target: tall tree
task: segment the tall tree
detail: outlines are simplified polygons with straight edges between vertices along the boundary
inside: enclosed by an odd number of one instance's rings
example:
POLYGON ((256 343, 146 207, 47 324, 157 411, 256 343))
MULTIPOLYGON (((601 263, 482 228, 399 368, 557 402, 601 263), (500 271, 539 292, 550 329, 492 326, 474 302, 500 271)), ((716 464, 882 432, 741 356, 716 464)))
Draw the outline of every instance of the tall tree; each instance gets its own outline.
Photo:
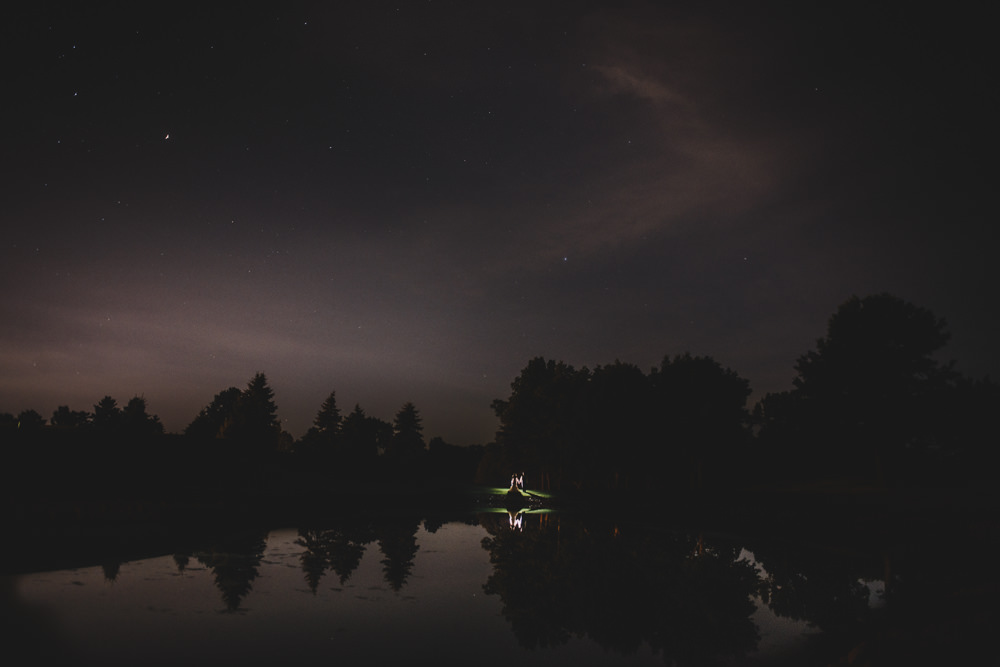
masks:
POLYGON ((342 420, 340 412, 337 406, 335 390, 331 392, 322 405, 314 420, 314 427, 321 433, 335 434, 339 431, 342 420))
POLYGON ((122 428, 124 433, 132 437, 147 437, 163 434, 163 427, 157 415, 148 415, 145 397, 135 396, 128 401, 122 412, 122 428))
POLYGON ((598 366, 593 371, 587 389, 586 462, 586 474, 589 478, 601 481, 613 487, 626 487, 632 480, 639 482, 649 468, 648 453, 653 437, 654 414, 650 380, 637 366, 616 360, 613 364, 598 366))
POLYGON ((121 410, 118 406, 116 400, 107 394, 95 405, 92 420, 92 425, 99 431, 107 433, 115 431, 120 426, 121 416, 121 410))
POLYGON ((387 439, 384 432, 386 427, 391 431, 391 426, 376 418, 368 416, 358 403, 352 411, 344 418, 341 429, 341 435, 337 448, 337 458, 339 464, 361 471, 366 471, 374 464, 377 459, 379 447, 384 446, 387 439))
POLYGON ((314 419, 313 424, 295 446, 296 453, 305 457, 305 461, 320 465, 325 465, 329 463, 328 459, 335 454, 335 448, 341 434, 343 419, 337 406, 335 392, 331 391, 314 419))
POLYGON ((497 440, 504 450, 505 459, 519 471, 523 469, 539 476, 544 486, 560 487, 562 482, 562 473, 573 470, 573 459, 585 432, 586 405, 584 391, 591 372, 586 368, 578 370, 562 362, 537 357, 532 359, 511 384, 511 393, 508 399, 493 401, 492 406, 500 422, 497 440))
POLYGON ((399 465, 413 465, 425 452, 425 444, 422 433, 422 420, 417 410, 412 402, 406 402, 395 416, 393 427, 393 435, 386 447, 384 454, 388 460, 399 465))
POLYGON ((829 321, 826 337, 818 339, 816 349, 800 357, 795 366, 798 375, 794 380, 794 386, 818 420, 820 431, 815 437, 837 447, 851 448, 852 444, 874 456, 879 469, 915 446, 931 432, 941 399, 956 377, 951 364, 942 364, 935 356, 949 340, 945 321, 927 310, 888 294, 878 294, 861 298, 853 297, 839 307, 829 321))
POLYGON ((756 472, 770 482, 778 482, 795 477, 799 479, 811 479, 823 477, 829 474, 828 465, 817 456, 815 450, 802 445, 811 441, 812 424, 819 423, 818 416, 811 414, 813 407, 798 391, 769 392, 755 404, 751 417, 751 422, 756 430, 755 445, 756 472))
POLYGON ((236 403, 236 408, 232 424, 223 432, 226 438, 245 443, 263 451, 273 451, 277 449, 281 431, 280 424, 277 417, 277 407, 273 399, 274 393, 270 386, 264 373, 257 372, 240 395, 236 403))
POLYGON ((724 367, 711 357, 686 354, 673 357, 664 357, 659 368, 652 371, 651 378, 664 449, 674 461, 685 463, 695 485, 702 485, 706 464, 711 464, 716 471, 733 468, 749 441, 749 415, 746 408, 746 401, 751 392, 749 382, 734 371, 724 367))

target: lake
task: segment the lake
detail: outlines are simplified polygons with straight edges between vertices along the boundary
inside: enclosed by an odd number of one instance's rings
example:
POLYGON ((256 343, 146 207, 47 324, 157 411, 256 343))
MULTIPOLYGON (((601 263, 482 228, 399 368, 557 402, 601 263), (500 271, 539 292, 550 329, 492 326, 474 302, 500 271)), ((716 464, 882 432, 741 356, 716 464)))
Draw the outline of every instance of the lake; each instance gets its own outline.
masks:
MULTIPOLYGON (((816 653, 829 638, 849 637, 878 613, 893 574, 881 553, 791 547, 774 538, 753 543, 730 535, 668 529, 653 522, 640 523, 561 512, 490 511, 443 518, 409 514, 387 514, 332 520, 312 526, 264 529, 224 526, 175 543, 184 545, 161 553, 125 558, 108 551, 94 561, 44 571, 3 576, 4 642, 9 650, 26 649, 34 662, 81 665, 174 665, 328 663, 381 665, 418 660, 437 664, 546 665, 776 664, 816 653)), ((71 560, 74 544, 67 543, 65 557, 71 560)))

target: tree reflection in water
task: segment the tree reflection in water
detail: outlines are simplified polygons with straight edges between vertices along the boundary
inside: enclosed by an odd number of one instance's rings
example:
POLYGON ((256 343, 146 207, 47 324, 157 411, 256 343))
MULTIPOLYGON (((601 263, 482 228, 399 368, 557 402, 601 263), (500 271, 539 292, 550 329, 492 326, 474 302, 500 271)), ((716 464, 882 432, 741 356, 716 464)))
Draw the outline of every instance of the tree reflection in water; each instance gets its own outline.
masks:
POLYGON ((754 557, 766 572, 761 591, 763 600, 775 614, 795 620, 803 620, 828 633, 855 633, 861 626, 870 621, 871 609, 869 605, 870 589, 865 582, 881 579, 885 570, 877 557, 870 555, 853 555, 849 552, 799 548, 763 542, 753 546, 754 557))
POLYGON ((365 552, 366 545, 375 540, 372 526, 367 521, 345 521, 333 529, 299 529, 296 544, 305 548, 300 558, 307 583, 315 595, 322 577, 328 569, 338 575, 341 586, 347 582, 359 565, 365 552))
MULTIPOLYGON (((227 612, 246 612, 248 633, 268 626, 275 635, 310 642, 331 618, 352 626, 341 648, 362 654, 371 647, 366 615, 376 610, 371 597, 337 596, 318 589, 329 572, 344 586, 354 576, 367 591, 380 579, 396 594, 410 585, 410 594, 376 600, 386 636, 404 636, 415 626, 434 644, 454 639, 454 618, 470 619, 472 645, 487 645, 501 636, 521 655, 539 649, 557 649, 537 656, 551 664, 573 664, 579 647, 594 647, 646 665, 649 659, 680 665, 749 660, 765 665, 768 650, 795 650, 798 664, 830 664, 867 643, 887 655, 949 655, 965 646, 965 639, 987 638, 995 616, 976 611, 992 603, 991 579, 974 582, 967 573, 988 571, 994 549, 967 532, 970 548, 960 551, 939 538, 942 528, 907 542, 831 533, 826 540, 773 530, 735 539, 666 529, 618 518, 501 510, 495 513, 462 514, 460 519, 422 519, 418 514, 343 518, 296 531, 246 530, 225 536, 192 536, 189 550, 174 553, 168 568, 190 575, 175 579, 180 586, 207 585, 209 609, 218 604, 207 579, 200 578, 195 562, 207 568, 227 612), (438 540, 427 537, 454 520, 483 530, 445 531, 438 540), (884 605, 871 609, 871 582, 884 583, 884 605), (246 603, 260 576, 269 584, 256 605, 246 603), (302 604, 302 579, 316 599, 302 604), (797 622, 772 624, 775 615, 797 622), (411 606, 420 609, 419 616, 408 615, 411 606), (872 642, 888 636, 887 645, 872 642)), ((110 548, 89 561, 95 577, 121 584, 103 591, 125 610, 132 597, 145 594, 144 582, 160 594, 165 580, 143 574, 145 566, 156 572, 157 562, 122 559, 110 548)), ((55 604, 67 593, 45 578, 26 577, 36 588, 53 590, 55 604)), ((83 577, 68 569, 63 580, 73 582, 73 596, 86 595, 86 587, 74 585, 83 577)), ((198 623, 204 619, 197 594, 191 617, 198 623)), ((161 608, 164 603, 143 599, 141 609, 161 608)), ((124 622, 141 624, 141 619, 123 615, 124 622)), ((114 618, 114 604, 100 609, 114 618)))
POLYGON ((194 553, 196 559, 211 570, 217 587, 221 593, 227 611, 233 612, 238 611, 243 600, 250 592, 254 581, 260 574, 259 570, 266 545, 267 531, 233 535, 213 545, 209 549, 194 553))
POLYGON ((380 550, 384 557, 381 561, 385 580, 396 593, 401 590, 412 571, 418 548, 416 537, 421 522, 421 518, 394 517, 379 524, 377 531, 378 542, 380 550))
POLYGON ((663 655, 665 662, 700 663, 719 657, 744 655, 756 647, 759 637, 751 616, 755 610, 753 599, 761 583, 754 565, 740 558, 739 548, 707 548, 695 537, 641 529, 632 530, 610 523, 564 521, 557 515, 529 515, 531 523, 522 530, 511 530, 510 519, 501 515, 484 515, 483 524, 490 536, 481 541, 495 569, 484 586, 485 593, 501 597, 503 613, 522 646, 530 649, 563 645, 572 637, 588 637, 607 650, 633 655, 644 643, 663 655))
POLYGON ((340 584, 345 584, 361 563, 367 545, 377 541, 382 556, 383 579, 396 593, 402 589, 411 573, 418 550, 416 536, 421 523, 420 516, 408 517, 395 517, 372 523, 361 521, 346 521, 331 529, 299 529, 296 544, 306 549, 299 557, 304 574, 311 591, 315 594, 321 579, 327 570, 331 570, 338 575, 340 584))
POLYGON ((106 581, 113 584, 117 579, 122 565, 121 561, 114 560, 112 561, 108 561, 102 564, 102 570, 106 581))

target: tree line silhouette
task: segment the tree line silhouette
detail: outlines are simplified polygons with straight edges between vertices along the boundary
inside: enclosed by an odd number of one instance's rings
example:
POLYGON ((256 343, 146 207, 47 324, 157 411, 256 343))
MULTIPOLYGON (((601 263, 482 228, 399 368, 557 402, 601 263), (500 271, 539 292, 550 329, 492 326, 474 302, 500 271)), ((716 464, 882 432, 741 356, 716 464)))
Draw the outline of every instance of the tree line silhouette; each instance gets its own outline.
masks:
POLYGON ((767 394, 750 411, 745 403, 751 392, 749 382, 710 357, 668 356, 648 373, 621 361, 590 370, 539 357, 531 360, 512 384, 510 397, 492 403, 500 423, 496 442, 489 446, 481 466, 482 477, 502 478, 501 470, 533 470, 536 484, 544 488, 675 490, 680 493, 834 478, 888 485, 939 482, 953 483, 995 475, 996 449, 990 437, 992 417, 1000 411, 1000 387, 988 379, 969 380, 937 357, 950 337, 943 319, 888 293, 848 299, 829 319, 826 335, 796 361, 793 390, 767 394))
POLYGON ((67 495, 122 492, 197 496, 213 489, 226 493, 256 489, 275 471, 322 472, 327 481, 431 476, 502 485, 513 470, 527 470, 529 488, 582 491, 727 489, 751 483, 850 477, 892 484, 993 476, 994 447, 984 435, 1000 403, 1000 388, 988 379, 967 379, 938 357, 949 338, 944 319, 890 294, 879 294, 846 300, 830 318, 825 336, 795 362, 792 390, 767 394, 749 410, 750 381, 708 356, 669 355, 648 372, 624 361, 583 369, 543 357, 532 358, 511 384, 511 394, 491 404, 500 424, 495 441, 485 446, 463 447, 424 438, 421 415, 413 403, 407 401, 389 422, 367 414, 358 404, 344 416, 331 390, 307 432, 297 440, 281 430, 274 394, 264 373, 256 373, 243 390, 232 386, 216 394, 180 434, 166 434, 158 417, 148 413, 145 397, 134 396, 122 408, 108 395, 86 412, 59 405, 48 422, 34 410, 0 416, 7 470, 17 470, 20 491, 63 490, 67 495), (25 479, 44 484, 28 490, 25 479))

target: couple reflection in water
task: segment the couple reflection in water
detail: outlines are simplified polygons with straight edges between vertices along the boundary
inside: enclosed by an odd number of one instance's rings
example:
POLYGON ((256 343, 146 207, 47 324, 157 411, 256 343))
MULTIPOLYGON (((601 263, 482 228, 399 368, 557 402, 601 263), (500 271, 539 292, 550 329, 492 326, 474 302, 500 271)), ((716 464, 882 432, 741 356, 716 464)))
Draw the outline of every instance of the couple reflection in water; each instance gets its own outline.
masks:
MULTIPOLYGON (((511 482, 509 492, 524 492, 524 472, 513 473, 511 477, 511 482)), ((522 515, 520 511, 515 511, 508 510, 511 529, 519 531, 523 530, 523 526, 522 515)))

